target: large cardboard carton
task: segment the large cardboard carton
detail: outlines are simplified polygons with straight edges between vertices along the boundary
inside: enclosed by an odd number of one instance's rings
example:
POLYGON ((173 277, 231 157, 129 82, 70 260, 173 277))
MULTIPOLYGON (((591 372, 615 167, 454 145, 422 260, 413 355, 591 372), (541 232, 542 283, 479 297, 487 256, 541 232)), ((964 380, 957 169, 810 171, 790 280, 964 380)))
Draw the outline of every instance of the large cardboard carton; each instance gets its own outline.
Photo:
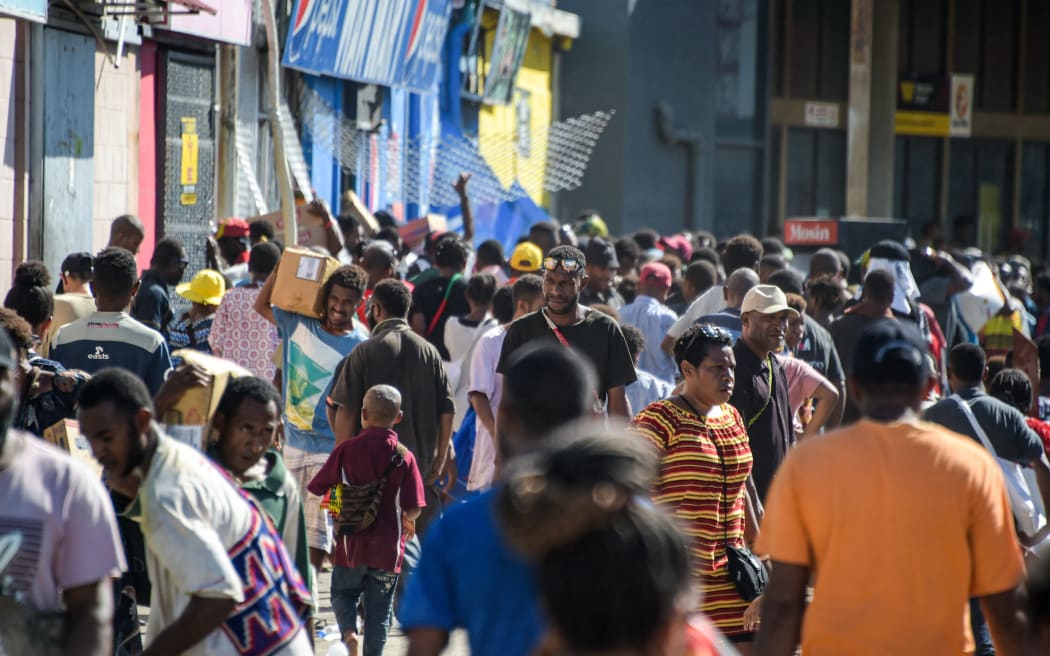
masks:
POLYGON ((402 239, 408 247, 413 249, 421 243, 430 232, 439 231, 443 232, 448 230, 448 223, 447 218, 442 215, 432 214, 428 214, 427 216, 416 219, 407 223, 399 228, 399 232, 402 239))
POLYGON ((252 375, 249 371, 232 362, 191 349, 181 349, 171 354, 189 363, 197 365, 210 374, 210 384, 205 387, 197 387, 189 389, 176 404, 164 414, 163 421, 169 435, 201 450, 207 447, 209 427, 229 378, 252 375))
POLYGON ((305 249, 295 248, 286 248, 281 258, 271 298, 272 305, 286 311, 313 318, 320 318, 322 314, 318 296, 323 284, 341 264, 338 260, 305 249))
POLYGON ((94 457, 90 445, 80 431, 78 421, 70 419, 64 419, 45 429, 43 437, 47 441, 68 453, 86 465, 101 479, 102 467, 94 457))
MULTIPOLYGON (((323 223, 323 218, 307 210, 305 205, 296 207, 297 238, 296 245, 305 247, 317 245, 326 246, 327 242, 326 232, 323 223)), ((278 211, 266 214, 249 217, 245 219, 249 224, 263 220, 269 221, 274 227, 279 240, 284 241, 284 218, 282 212, 278 211)))

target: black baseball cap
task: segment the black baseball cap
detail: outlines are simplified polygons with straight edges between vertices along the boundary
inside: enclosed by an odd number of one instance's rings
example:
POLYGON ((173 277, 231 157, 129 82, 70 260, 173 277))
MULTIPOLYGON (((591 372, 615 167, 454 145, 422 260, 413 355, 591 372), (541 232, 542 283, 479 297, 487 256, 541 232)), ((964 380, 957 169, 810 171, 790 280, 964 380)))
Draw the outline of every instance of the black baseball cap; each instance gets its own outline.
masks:
POLYGON ((93 262, 94 258, 91 253, 85 252, 76 252, 66 256, 61 265, 61 273, 68 275, 75 275, 79 278, 86 281, 91 281, 93 276, 93 262))
POLYGON ((614 245, 609 241, 602 237, 592 237, 588 242, 586 247, 585 256, 587 264, 601 267, 618 268, 619 264, 614 245))
POLYGON ((918 384, 928 380, 929 372, 926 357, 928 349, 917 329, 911 324, 886 318, 877 320, 864 329, 858 339, 853 359, 853 377, 863 383, 918 384))

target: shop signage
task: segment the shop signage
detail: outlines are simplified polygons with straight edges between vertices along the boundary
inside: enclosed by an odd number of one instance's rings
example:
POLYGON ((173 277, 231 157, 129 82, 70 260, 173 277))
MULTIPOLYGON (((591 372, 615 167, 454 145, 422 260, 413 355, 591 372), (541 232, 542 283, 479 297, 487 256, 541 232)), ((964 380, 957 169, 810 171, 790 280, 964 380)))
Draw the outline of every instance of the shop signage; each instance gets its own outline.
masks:
POLYGON ((0 0, 0 14, 11 15, 18 18, 22 18, 42 22, 46 22, 47 18, 47 12, 48 0, 0 0))
POLYGON ((952 76, 951 85, 950 132, 951 136, 970 137, 972 130, 974 75, 967 75, 956 74, 952 76))
POLYGON ((833 246, 838 244, 838 221, 834 219, 786 219, 784 225, 784 244, 792 246, 833 246))
POLYGON ((420 92, 431 92, 438 84, 443 46, 451 9, 451 0, 296 0, 285 46, 283 65, 314 74, 331 76, 367 83, 406 88, 420 92))
POLYGON ((837 103, 814 102, 807 102, 805 105, 805 115, 804 124, 810 127, 839 128, 839 107, 837 103))
POLYGON ((897 110, 895 116, 895 133, 901 135, 928 136, 970 136, 972 121, 973 76, 956 74, 948 75, 910 75, 899 79, 897 97, 897 110))
POLYGON ((180 200, 181 205, 197 205, 196 187, 198 182, 199 172, 199 137, 197 131, 196 117, 181 117, 182 128, 181 141, 180 176, 181 187, 180 200))

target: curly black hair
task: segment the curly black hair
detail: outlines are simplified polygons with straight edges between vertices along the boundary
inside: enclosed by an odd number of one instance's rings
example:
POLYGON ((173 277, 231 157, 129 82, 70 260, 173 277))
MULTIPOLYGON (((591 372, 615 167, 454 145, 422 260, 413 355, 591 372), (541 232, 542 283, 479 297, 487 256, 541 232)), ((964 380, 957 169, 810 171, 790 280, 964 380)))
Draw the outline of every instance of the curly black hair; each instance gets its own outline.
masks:
POLYGON ((21 263, 15 270, 13 283, 4 300, 4 307, 15 311, 33 327, 37 327, 52 317, 54 306, 53 294, 50 289, 51 277, 46 266, 42 262, 33 260, 21 263))
POLYGON ((323 284, 319 295, 321 309, 326 308, 332 287, 336 285, 357 292, 358 298, 362 298, 367 284, 367 274, 361 267, 354 265, 345 265, 336 269, 323 284))

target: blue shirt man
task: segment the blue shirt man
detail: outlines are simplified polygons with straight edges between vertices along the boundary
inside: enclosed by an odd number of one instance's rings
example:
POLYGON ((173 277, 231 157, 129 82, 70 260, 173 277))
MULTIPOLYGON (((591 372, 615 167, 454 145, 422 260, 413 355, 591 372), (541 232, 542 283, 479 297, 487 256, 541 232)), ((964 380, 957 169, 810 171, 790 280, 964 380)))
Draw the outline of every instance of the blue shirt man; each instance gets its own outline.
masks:
POLYGON ((677 319, 677 315, 664 304, 671 286, 672 275, 667 265, 657 262, 644 265, 639 276, 638 295, 633 302, 618 309, 622 324, 635 326, 645 335, 645 343, 653 346, 642 351, 639 362, 640 368, 664 381, 674 382, 676 374, 676 367, 672 359, 661 349, 656 347, 671 328, 677 319))

